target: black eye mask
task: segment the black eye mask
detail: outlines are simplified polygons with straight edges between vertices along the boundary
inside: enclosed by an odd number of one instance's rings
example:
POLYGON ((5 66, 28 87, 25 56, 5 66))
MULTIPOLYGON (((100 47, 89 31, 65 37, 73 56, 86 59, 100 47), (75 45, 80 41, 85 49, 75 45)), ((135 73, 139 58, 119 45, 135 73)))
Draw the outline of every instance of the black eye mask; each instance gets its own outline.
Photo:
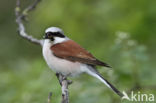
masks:
POLYGON ((46 35, 48 36, 52 35, 51 36, 64 38, 65 37, 62 33, 58 32, 47 32, 46 35))

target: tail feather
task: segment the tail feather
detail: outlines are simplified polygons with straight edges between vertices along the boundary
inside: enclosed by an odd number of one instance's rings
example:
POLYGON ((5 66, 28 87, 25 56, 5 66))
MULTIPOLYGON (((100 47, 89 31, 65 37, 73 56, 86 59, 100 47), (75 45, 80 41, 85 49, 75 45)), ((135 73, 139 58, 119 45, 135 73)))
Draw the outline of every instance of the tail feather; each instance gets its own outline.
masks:
POLYGON ((92 68, 92 70, 87 71, 87 73, 95 77, 101 81, 108 87, 114 91, 115 93, 121 97, 125 96, 122 94, 124 93, 122 93, 109 82, 96 70, 92 68))
POLYGON ((97 74, 100 78, 102 78, 100 79, 103 83, 107 84, 108 87, 111 88, 115 93, 118 94, 120 97, 123 97, 123 94, 109 82, 103 77, 101 75, 97 74), (101 79, 102 79, 102 80, 101 79))

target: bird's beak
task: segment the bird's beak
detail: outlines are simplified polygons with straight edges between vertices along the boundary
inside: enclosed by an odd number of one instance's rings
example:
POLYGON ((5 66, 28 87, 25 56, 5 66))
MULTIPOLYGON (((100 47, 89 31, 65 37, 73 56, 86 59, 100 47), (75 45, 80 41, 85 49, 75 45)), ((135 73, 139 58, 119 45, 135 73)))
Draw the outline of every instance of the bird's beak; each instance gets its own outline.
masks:
POLYGON ((44 34, 43 39, 48 39, 48 37, 49 36, 45 35, 44 34))

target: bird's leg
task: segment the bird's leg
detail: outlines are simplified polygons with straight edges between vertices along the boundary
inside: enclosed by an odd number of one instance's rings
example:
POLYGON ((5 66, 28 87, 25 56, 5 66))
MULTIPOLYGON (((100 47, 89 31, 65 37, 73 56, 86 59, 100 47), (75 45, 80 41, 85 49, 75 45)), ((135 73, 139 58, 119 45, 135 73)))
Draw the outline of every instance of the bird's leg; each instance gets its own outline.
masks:
POLYGON ((63 77, 62 74, 57 72, 56 75, 56 76, 58 79, 61 86, 62 86, 63 77))
POLYGON ((60 73, 57 72, 56 75, 58 79, 61 86, 62 86, 62 81, 65 80, 68 82, 68 85, 72 84, 72 81, 67 79, 67 78, 70 74, 65 76, 60 73))

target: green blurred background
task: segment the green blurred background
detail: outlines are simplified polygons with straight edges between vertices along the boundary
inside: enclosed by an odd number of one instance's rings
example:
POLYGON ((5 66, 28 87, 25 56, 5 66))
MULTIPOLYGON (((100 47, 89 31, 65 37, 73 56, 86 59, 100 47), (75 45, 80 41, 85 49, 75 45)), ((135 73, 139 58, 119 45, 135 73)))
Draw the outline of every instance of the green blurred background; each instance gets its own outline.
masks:
MULTIPOLYGON (((132 89, 137 94, 139 90, 141 93, 154 94, 156 97, 156 63, 155 65, 156 57, 156 47, 155 49, 156 41, 156 0, 42 0, 35 11, 31 12, 28 18, 29 20, 26 25, 27 31, 29 33, 35 37, 41 39, 44 34, 45 29, 50 26, 57 26, 63 29, 66 35, 77 42, 92 53, 101 60, 106 62, 112 66, 114 70, 110 70, 99 66, 99 70, 105 78, 106 78, 120 90, 124 90, 129 93, 132 89)), ((15 0, 1 0, 0 3, 0 72, 0 103, 47 103, 47 100, 49 92, 53 92, 52 103, 59 103, 61 100, 61 89, 54 72, 50 70, 43 59, 41 47, 33 44, 21 38, 17 33, 17 26, 15 22, 14 10, 15 4, 15 0)), ((98 80, 85 74, 79 77, 71 78, 74 82, 69 88, 70 96, 70 103, 76 103, 130 103, 124 99, 123 101, 114 93, 98 80)), ((22 0, 22 8, 33 2, 33 0, 22 0)))

